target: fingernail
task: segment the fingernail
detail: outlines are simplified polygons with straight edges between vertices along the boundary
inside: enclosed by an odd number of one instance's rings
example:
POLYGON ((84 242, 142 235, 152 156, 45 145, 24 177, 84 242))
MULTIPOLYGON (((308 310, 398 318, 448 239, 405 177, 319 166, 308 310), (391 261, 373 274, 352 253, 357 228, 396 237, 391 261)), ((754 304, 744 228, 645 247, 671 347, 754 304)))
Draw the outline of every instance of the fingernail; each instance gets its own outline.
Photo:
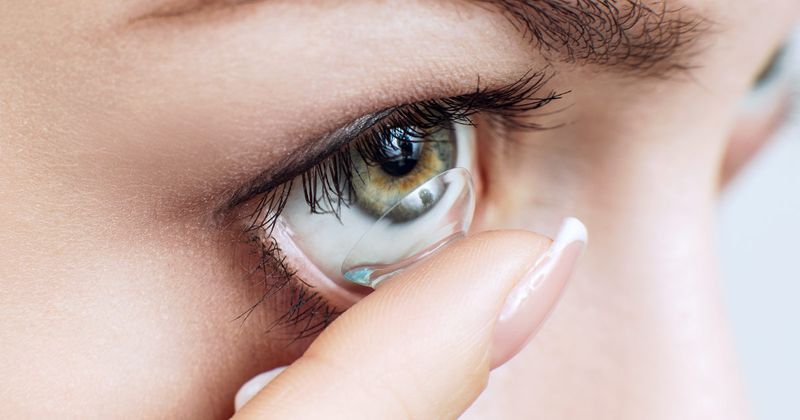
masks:
POLYGON ((242 386, 238 391, 235 397, 234 405, 237 412, 266 386, 271 381, 286 369, 286 367, 281 367, 271 371, 260 374, 251 379, 242 386))
POLYGON ((574 218, 566 218, 563 223, 550 248, 533 266, 509 294, 502 309, 495 327, 492 346, 492 369, 502 365, 519 353, 536 333, 554 307, 573 272, 574 267, 587 243, 587 230, 582 222, 574 218))

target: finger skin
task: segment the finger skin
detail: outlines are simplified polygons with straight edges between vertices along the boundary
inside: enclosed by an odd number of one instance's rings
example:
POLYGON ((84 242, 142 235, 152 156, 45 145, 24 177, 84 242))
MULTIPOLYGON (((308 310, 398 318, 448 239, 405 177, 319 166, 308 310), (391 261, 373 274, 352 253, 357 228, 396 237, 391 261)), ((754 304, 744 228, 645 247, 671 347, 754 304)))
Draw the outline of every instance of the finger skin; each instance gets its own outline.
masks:
MULTIPOLYGON (((237 414, 236 419, 292 418, 402 419, 411 418, 454 418, 463 412, 485 388, 490 368, 490 352, 493 326, 508 293, 522 276, 547 249, 551 241, 543 236, 521 231, 484 233, 459 241, 416 267, 398 275, 337 319, 311 346, 304 355, 272 382, 237 414)), ((541 302, 550 306, 556 302, 541 302)))

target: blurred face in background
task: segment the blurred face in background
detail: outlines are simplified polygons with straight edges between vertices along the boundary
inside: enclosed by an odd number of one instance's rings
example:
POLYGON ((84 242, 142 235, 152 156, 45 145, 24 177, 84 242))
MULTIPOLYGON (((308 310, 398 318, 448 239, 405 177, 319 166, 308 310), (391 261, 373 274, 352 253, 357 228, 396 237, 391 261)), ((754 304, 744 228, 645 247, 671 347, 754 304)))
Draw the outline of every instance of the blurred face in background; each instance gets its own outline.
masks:
MULTIPOLYGON (((7 0, 0 7, 0 355, 2 417, 91 416, 220 418, 230 416, 235 389, 254 374, 292 362, 316 334, 358 298, 324 279, 307 255, 327 255, 353 225, 321 224, 291 247, 267 222, 282 209, 265 204, 265 197, 288 199, 282 217, 311 217, 302 180, 317 182, 343 169, 331 156, 351 156, 353 144, 369 144, 371 126, 422 127, 417 135, 440 139, 424 172, 388 173, 396 178, 434 175, 466 155, 479 188, 474 231, 510 228, 551 232, 565 214, 585 220, 593 239, 571 288, 533 346, 496 375, 474 413, 506 417, 535 408, 545 418, 642 418, 657 411, 669 418, 737 418, 744 410, 718 294, 713 235, 717 191, 782 121, 789 99, 780 84, 780 65, 765 73, 800 13, 796 0, 726 2, 719 0, 585 2, 581 1, 227 1, 159 0, 38 2, 7 0), (476 141, 463 146, 450 128, 456 124, 470 130, 476 141), (753 89, 760 93, 758 105, 740 106, 753 89)), ((400 186, 375 183, 362 207, 378 206, 400 186)))

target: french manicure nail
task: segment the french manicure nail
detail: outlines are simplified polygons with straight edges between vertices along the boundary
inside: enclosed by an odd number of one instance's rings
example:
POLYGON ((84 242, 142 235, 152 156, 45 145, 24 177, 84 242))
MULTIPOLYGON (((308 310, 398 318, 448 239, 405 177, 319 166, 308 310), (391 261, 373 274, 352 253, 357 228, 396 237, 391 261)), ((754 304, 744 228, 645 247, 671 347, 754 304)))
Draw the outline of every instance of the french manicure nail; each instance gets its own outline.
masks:
POLYGON ((535 334, 554 307, 572 273, 573 269, 587 242, 587 231, 583 223, 574 218, 568 218, 564 221, 549 250, 544 253, 508 295, 495 326, 492 348, 492 369, 502 365, 519 353, 535 334))
POLYGON ((235 411, 238 411, 266 386, 271 381, 286 369, 286 367, 281 367, 258 375, 246 382, 236 393, 234 405, 235 411))

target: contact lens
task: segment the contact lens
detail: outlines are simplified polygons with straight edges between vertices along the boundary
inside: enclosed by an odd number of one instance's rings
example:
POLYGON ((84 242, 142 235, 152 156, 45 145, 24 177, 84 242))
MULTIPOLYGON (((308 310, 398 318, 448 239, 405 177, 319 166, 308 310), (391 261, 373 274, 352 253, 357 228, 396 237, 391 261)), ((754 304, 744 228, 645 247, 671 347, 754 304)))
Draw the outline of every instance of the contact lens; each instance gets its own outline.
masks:
POLYGON ((474 213, 476 201, 473 182, 469 171, 463 168, 455 168, 444 172, 422 184, 401 199, 378 219, 366 232, 349 252, 342 265, 342 274, 347 281, 363 286, 375 288, 378 284, 411 265, 429 256, 453 241, 465 235, 470 227, 474 213))

